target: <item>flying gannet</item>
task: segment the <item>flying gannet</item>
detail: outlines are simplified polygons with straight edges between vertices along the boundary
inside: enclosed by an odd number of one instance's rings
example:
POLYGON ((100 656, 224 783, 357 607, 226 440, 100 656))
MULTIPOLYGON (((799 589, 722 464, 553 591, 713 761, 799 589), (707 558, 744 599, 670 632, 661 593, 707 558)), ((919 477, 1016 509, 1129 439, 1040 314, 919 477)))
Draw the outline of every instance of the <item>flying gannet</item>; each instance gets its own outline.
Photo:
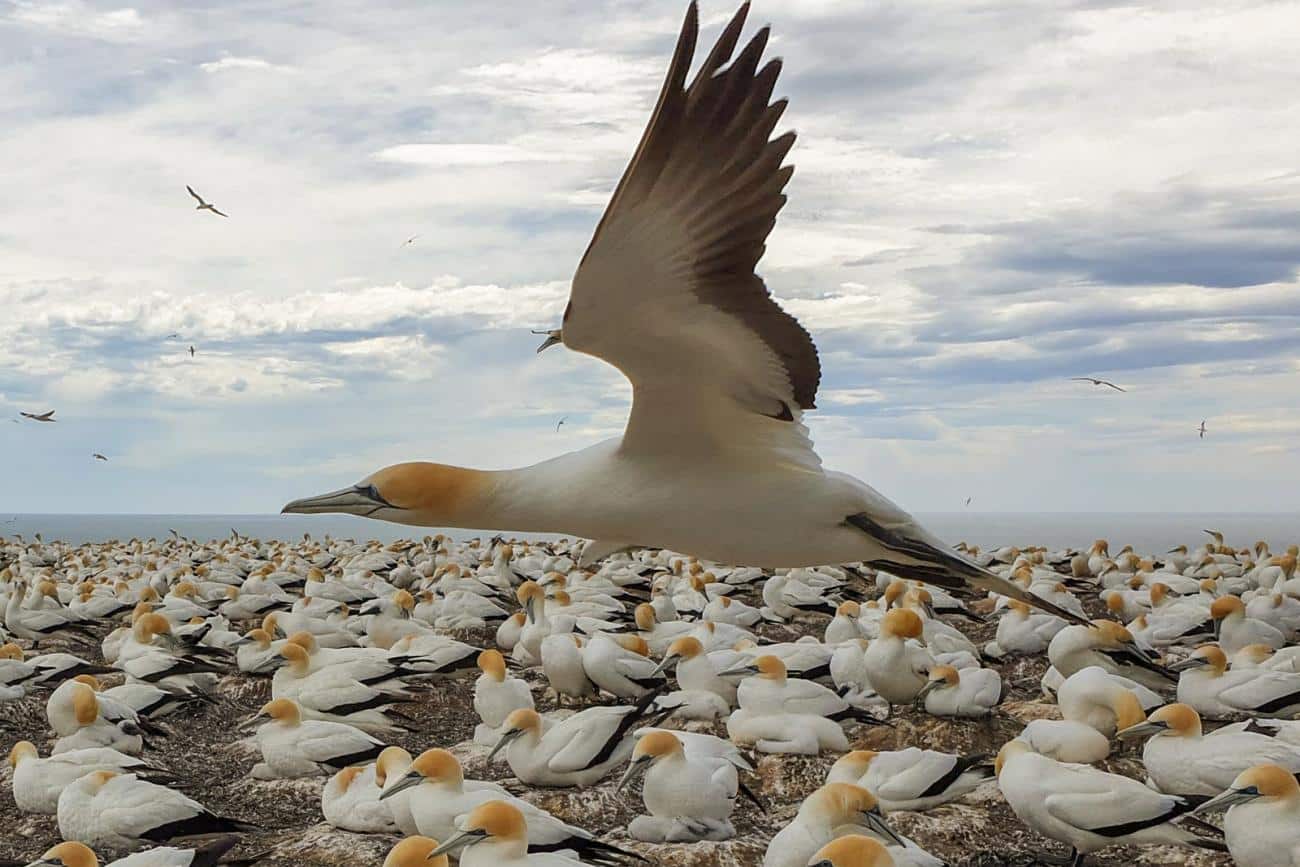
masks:
POLYGON ((583 566, 622 550, 645 546, 670 548, 719 562, 772 568, 862 562, 899 576, 958 589, 973 587, 1017 598, 1078 622, 1077 618, 954 552, 886 497, 855 478, 823 468, 801 416, 813 407, 821 373, 817 350, 808 332, 777 304, 756 272, 794 167, 781 165, 796 137, 792 131, 770 138, 788 102, 771 99, 782 61, 759 62, 770 32, 763 27, 732 60, 748 10, 741 6, 691 82, 686 84, 698 33, 698 7, 691 3, 651 120, 573 278, 562 326, 546 339, 601 359, 622 371, 633 384, 633 408, 623 436, 522 469, 484 471, 424 461, 386 467, 348 488, 287 503, 284 513, 345 513, 417 526, 506 528, 587 537, 583 566))
POLYGON ((189 193, 198 203, 196 210, 206 210, 223 217, 228 217, 228 215, 220 211, 213 205, 207 202, 197 193, 188 184, 186 188, 189 193))

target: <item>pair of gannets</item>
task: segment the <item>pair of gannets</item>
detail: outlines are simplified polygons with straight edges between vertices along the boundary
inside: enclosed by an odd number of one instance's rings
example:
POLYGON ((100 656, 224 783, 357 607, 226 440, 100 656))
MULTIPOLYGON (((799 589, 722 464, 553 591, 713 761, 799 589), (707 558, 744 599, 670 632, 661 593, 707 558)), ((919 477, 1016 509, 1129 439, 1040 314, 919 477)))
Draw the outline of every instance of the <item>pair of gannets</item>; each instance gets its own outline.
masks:
POLYGON ((1300 710, 1300 674, 1259 668, 1227 668, 1227 656, 1219 646, 1211 644, 1199 647, 1186 659, 1172 665, 1171 669, 1180 672, 1177 690, 1177 700, 1193 708, 1203 717, 1210 719, 1223 719, 1242 714, 1258 716, 1289 716, 1300 710))
POLYGON ((764 855, 763 867, 804 867, 826 859, 825 852, 836 838, 852 835, 869 836, 886 848, 890 861, 877 859, 876 864, 894 864, 900 867, 942 867, 943 862, 896 833, 886 821, 874 796, 864 788, 846 783, 828 783, 804 799, 793 820, 772 838, 764 855))
POLYGON ((111 770, 100 770, 88 774, 65 786, 59 796, 56 810, 60 835, 66 840, 76 840, 87 844, 126 848, 133 847, 142 842, 163 842, 178 837, 257 830, 256 826, 212 814, 198 802, 169 788, 140 779, 133 774, 121 774, 111 770))
MULTIPOLYGON (((214 867, 239 841, 234 837, 220 837, 192 848, 171 847, 156 847, 109 862, 105 867, 214 867)), ((90 847, 78 841, 67 841, 59 844, 47 850, 38 860, 27 867, 43 867, 47 865, 61 865, 65 867, 99 867, 98 857, 90 847)))
POLYGON ((142 760, 110 748, 100 747, 73 750, 41 758, 34 744, 27 741, 19 741, 10 749, 9 762, 12 768, 12 794, 18 810, 31 813, 56 814, 59 794, 67 785, 88 774, 98 771, 111 771, 136 774, 142 778, 167 779, 166 773, 142 760))
POLYGON ((263 716, 271 719, 257 728, 256 739, 263 760, 252 769, 252 776, 259 779, 293 778, 326 774, 376 758, 384 748, 384 744, 357 727, 344 723, 318 719, 304 719, 301 706, 291 699, 279 698, 265 704, 252 722, 263 716))

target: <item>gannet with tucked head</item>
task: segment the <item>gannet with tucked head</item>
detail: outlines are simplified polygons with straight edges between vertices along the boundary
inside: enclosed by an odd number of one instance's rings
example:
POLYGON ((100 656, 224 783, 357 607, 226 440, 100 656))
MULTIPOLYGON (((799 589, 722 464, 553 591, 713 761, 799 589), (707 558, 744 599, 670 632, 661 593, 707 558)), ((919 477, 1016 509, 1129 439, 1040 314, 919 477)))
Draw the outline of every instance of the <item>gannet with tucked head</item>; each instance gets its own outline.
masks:
POLYGON ((379 800, 381 790, 376 781, 376 764, 370 764, 363 767, 354 765, 342 768, 329 779, 322 791, 321 798, 322 814, 326 822, 334 827, 359 833, 392 833, 398 830, 392 813, 388 806, 379 800))
MULTIPOLYGON (((890 826, 882 814, 875 798, 865 788, 845 783, 830 783, 810 794, 803 802, 793 820, 772 838, 765 853, 762 867, 805 867, 819 850, 837 837, 853 834, 870 835, 884 842, 902 846, 907 843, 890 826)), ((943 864, 937 859, 931 859, 930 864, 943 864)))
POLYGON ((926 711, 934 716, 971 718, 988 716, 1003 699, 1006 688, 997 670, 982 668, 975 668, 962 671, 947 665, 938 665, 930 670, 928 681, 919 694, 918 699, 923 701, 926 711))
POLYGON ((1300 862, 1300 785, 1293 774, 1284 768, 1265 764, 1248 769, 1239 775, 1227 790, 1198 807, 1197 813, 1228 809, 1222 824, 1228 849, 1238 867, 1292 867, 1300 862))
POLYGON ((448 857, 444 854, 434 854, 440 845, 437 840, 424 836, 416 835, 402 840, 393 846, 384 860, 382 867, 449 867, 448 857))
POLYGON ((587 562, 633 546, 654 545, 730 564, 787 567, 863 561, 894 574, 954 588, 981 587, 1046 608, 1054 607, 959 555, 877 491, 852 477, 824 469, 801 419, 813 405, 821 374, 816 348, 807 332, 773 300, 755 271, 794 168, 781 165, 795 134, 768 139, 787 103, 770 98, 782 65, 776 60, 757 67, 769 35, 765 27, 732 60, 749 7, 741 6, 688 86, 687 75, 696 47, 699 11, 691 3, 652 119, 575 275, 559 335, 563 345, 613 364, 631 380, 635 397, 624 436, 528 467, 493 472, 419 461, 387 467, 340 491, 293 501, 282 510, 289 513, 345 513, 419 526, 488 527, 583 536, 594 541, 582 553, 587 562))
POLYGON ((19 741, 11 748, 8 760, 13 770, 11 779, 14 802, 21 812, 56 814, 58 798, 64 787, 89 773, 106 770, 144 775, 162 772, 139 759, 110 748, 85 748, 41 758, 34 744, 27 741, 19 741))
POLYGON ((872 793, 885 813, 900 811, 923 811, 949 802, 973 790, 994 776, 988 755, 961 756, 912 747, 897 751, 883 752, 855 750, 843 756, 830 768, 825 783, 843 782, 861 786, 872 793))

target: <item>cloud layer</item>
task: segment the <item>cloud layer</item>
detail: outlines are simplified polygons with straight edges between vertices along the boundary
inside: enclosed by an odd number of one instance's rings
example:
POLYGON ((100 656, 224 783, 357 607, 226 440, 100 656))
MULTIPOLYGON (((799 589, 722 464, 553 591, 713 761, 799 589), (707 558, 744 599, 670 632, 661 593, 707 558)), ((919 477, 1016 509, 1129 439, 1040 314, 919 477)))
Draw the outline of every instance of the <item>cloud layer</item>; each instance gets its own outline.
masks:
MULTIPOLYGON (((536 460, 619 432, 630 396, 622 377, 591 359, 555 351, 536 358, 530 330, 557 323, 572 272, 650 110, 684 8, 680 2, 546 3, 512 9, 507 20, 453 4, 299 6, 232 2, 213 7, 0 1, 3 208, 0 220, 0 409, 58 409, 59 425, 0 424, 0 511, 272 512, 289 497, 340 486, 396 459, 421 458, 500 466, 536 460), (186 183, 232 216, 227 220, 193 210, 186 183)), ((797 171, 761 271, 777 295, 814 333, 824 360, 823 392, 810 424, 826 463, 856 473, 914 510, 956 509, 971 494, 987 510, 1300 510, 1300 450, 1293 397, 1300 392, 1300 175, 1294 167, 1300 104, 1291 40, 1296 2, 884 4, 801 0, 755 8, 773 27, 771 51, 782 56, 797 171), (1130 389, 1123 395, 1068 381, 1072 375, 1104 375, 1130 389)), ((702 12, 707 40, 733 10, 706 1, 702 12)))

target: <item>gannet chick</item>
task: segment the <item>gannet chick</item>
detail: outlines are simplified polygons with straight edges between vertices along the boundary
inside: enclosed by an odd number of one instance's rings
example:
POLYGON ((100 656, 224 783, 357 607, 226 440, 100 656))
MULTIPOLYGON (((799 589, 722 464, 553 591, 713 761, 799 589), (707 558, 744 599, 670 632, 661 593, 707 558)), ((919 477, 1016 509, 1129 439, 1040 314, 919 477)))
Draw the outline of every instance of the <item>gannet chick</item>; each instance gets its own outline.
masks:
POLYGON ((876 693, 891 704, 908 704, 915 700, 927 683, 929 670, 936 664, 928 650, 916 641, 923 633, 923 623, 919 615, 908 609, 894 609, 887 612, 882 619, 879 638, 873 640, 864 655, 869 680, 876 693))
MULTIPOLYGON (((109 862, 105 867, 214 867, 226 853, 238 843, 238 838, 229 836, 219 838, 192 848, 156 847, 109 862)), ((92 849, 80 842, 68 841, 57 845, 46 851, 35 864, 60 864, 64 867, 98 867, 98 858, 92 849)))
POLYGON ((1090 764, 1102 761, 1110 754, 1110 739, 1085 723, 1068 720, 1039 719, 1031 721, 1016 738, 1030 745, 1034 752, 1064 763, 1090 764))
POLYGON ((303 719, 301 707, 294 700, 281 698, 267 703, 259 710, 258 715, 272 719, 257 729, 257 741, 264 761, 253 768, 251 775, 258 779, 292 778, 327 774, 345 767, 377 758, 384 748, 383 743, 359 729, 347 724, 323 720, 303 719))
POLYGON ((1214 620, 1218 645, 1229 655, 1249 645, 1260 643, 1276 649, 1286 646, 1286 636, 1277 628, 1264 621, 1248 617, 1245 604, 1236 596, 1222 596, 1211 605, 1210 614, 1214 620))
POLYGON ((330 778, 322 790, 321 799, 322 814, 326 822, 337 828, 358 833, 393 833, 398 830, 393 814, 388 805, 379 800, 381 791, 376 781, 376 766, 372 764, 364 767, 354 765, 342 768, 330 778))
MULTIPOLYGON (((816 852, 837 837, 855 833, 869 835, 895 845, 905 845, 903 839, 893 831, 881 812, 875 798, 866 789, 845 783, 832 783, 823 786, 805 799, 792 821, 772 838, 765 853, 762 867, 804 867, 809 864, 816 852)), ((943 863, 935 858, 931 863, 937 865, 943 863)))
POLYGON ((142 841, 163 842, 176 837, 258 830, 256 826, 212 814, 198 802, 173 790, 141 780, 132 774, 121 775, 111 771, 96 771, 81 778, 65 787, 59 797, 57 812, 59 833, 65 839, 118 848, 133 848, 142 841))
POLYGON ((997 670, 981 668, 970 669, 960 672, 951 666, 939 665, 930 670, 927 684, 918 695, 928 713, 942 717, 976 718, 988 716, 997 705, 1001 703, 1005 694, 1005 686, 997 670))
POLYGON ((642 796, 648 814, 636 818, 628 826, 629 834, 636 839, 656 843, 730 839, 736 833, 729 819, 734 808, 739 782, 736 765, 724 758, 688 757, 680 739, 669 731, 653 730, 640 737, 633 751, 629 766, 617 785, 621 789, 644 773, 642 796))
POLYGON ((18 741, 10 750, 8 761, 12 768, 12 793, 16 806, 24 813, 56 814, 58 798, 64 787, 87 774, 102 770, 141 774, 164 774, 160 770, 139 759, 109 748, 79 749, 41 759, 34 744, 27 741, 18 741))
POLYGON ((856 750, 843 755, 831 768, 826 778, 825 783, 850 783, 866 789, 875 796, 883 812, 910 811, 924 811, 949 802, 970 792, 995 776, 988 755, 962 756, 910 747, 899 751, 883 752, 856 750))
POLYGON ((543 732, 541 717, 534 710, 522 709, 512 712, 506 721, 502 737, 488 758, 505 749, 508 763, 516 778, 525 784, 560 787, 593 785, 626 760, 633 748, 631 731, 642 722, 653 697, 651 693, 634 706, 593 707, 554 723, 543 732))
POLYGON ((1147 721, 1122 730, 1117 734, 1120 739, 1149 737, 1143 749, 1143 763, 1150 779, 1161 791, 1178 794, 1214 796, 1226 790, 1238 775, 1255 765, 1268 764, 1286 767, 1293 773, 1300 771, 1300 750, 1274 738, 1248 731, 1218 732, 1208 737, 1202 736, 1201 718, 1193 708, 1183 704, 1171 704, 1154 711, 1147 721))
POLYGON ((1171 666, 1171 670, 1180 672, 1177 693, 1177 700, 1192 707, 1204 718, 1213 720, 1231 718, 1240 714, 1285 717, 1300 711, 1300 674, 1255 668, 1227 671, 1227 657, 1217 645, 1209 644, 1197 648, 1190 657, 1171 666))
POLYGON ((812 867, 898 867, 885 846, 876 840, 867 836, 854 834, 835 839, 816 852, 808 863, 812 867))
POLYGON ((417 835, 400 840, 389 852, 384 861, 382 867, 449 867, 448 855, 443 854, 434 854, 439 845, 437 840, 424 836, 417 835))
POLYGON ((521 679, 508 676, 504 658, 500 652, 489 648, 478 655, 477 662, 482 673, 475 683, 473 706, 481 721, 476 727, 474 737, 476 743, 491 746, 498 741, 507 716, 514 710, 534 707, 533 697, 527 683, 521 679))
POLYGON ((1300 785, 1293 774, 1285 768, 1265 764, 1248 769, 1235 778, 1228 789, 1205 803, 1194 812, 1199 814, 1226 809, 1223 825, 1227 847, 1237 867, 1292 867, 1300 862, 1300 785))
POLYGON ((1019 819, 1038 834, 1071 846, 1070 859, 1078 867, 1089 853, 1114 845, 1171 844, 1221 850, 1220 842, 1202 838, 1172 823, 1174 819, 1192 812, 1195 802, 1177 796, 1160 794, 1132 779, 1098 770, 1087 765, 1064 764, 1033 752, 1028 743, 1014 739, 1003 746, 995 765, 999 786, 1008 804, 1019 819))
POLYGON ((599 690, 588 676, 583 663, 583 647, 580 637, 571 633, 553 633, 543 639, 541 647, 541 662, 544 674, 556 695, 557 705, 563 705, 565 698, 580 700, 596 696, 599 690))

